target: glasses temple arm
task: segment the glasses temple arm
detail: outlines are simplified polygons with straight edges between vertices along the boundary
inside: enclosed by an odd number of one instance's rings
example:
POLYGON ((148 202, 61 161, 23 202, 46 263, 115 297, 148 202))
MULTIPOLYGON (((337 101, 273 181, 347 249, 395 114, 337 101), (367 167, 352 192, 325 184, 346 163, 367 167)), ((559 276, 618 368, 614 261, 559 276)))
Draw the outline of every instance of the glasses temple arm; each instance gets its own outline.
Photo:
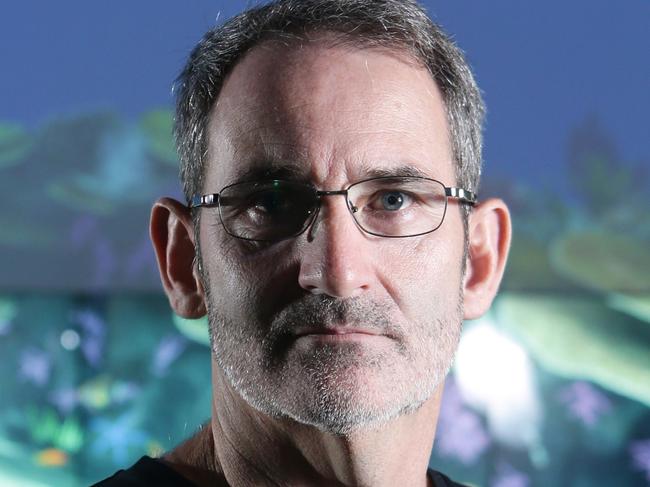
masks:
MULTIPOLYGON (((189 208, 205 207, 216 206, 219 202, 219 196, 218 192, 213 194, 199 195, 194 195, 190 201, 189 208)), ((224 204, 223 202, 220 203, 224 204)))
POLYGON ((471 191, 456 187, 445 187, 445 193, 447 197, 452 197, 456 198, 460 201, 474 206, 477 202, 477 195, 471 191))

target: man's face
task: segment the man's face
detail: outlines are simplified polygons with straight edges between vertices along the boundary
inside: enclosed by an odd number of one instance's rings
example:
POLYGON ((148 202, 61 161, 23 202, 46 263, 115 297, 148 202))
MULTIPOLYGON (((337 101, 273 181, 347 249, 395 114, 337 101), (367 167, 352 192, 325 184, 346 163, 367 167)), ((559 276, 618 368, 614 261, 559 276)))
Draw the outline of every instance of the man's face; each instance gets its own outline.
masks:
MULTIPOLYGON (((253 244, 226 235, 215 209, 202 209, 199 234, 215 360, 234 390, 257 410, 276 417, 288 417, 338 434, 388 420, 418 407, 429 398, 448 370, 459 338, 462 312, 463 225, 456 204, 450 203, 443 225, 433 233, 411 238, 385 238, 369 235, 357 228, 342 196, 324 197, 317 221, 311 229, 295 238, 271 244, 253 244)), ((451 187, 455 181, 445 110, 439 91, 427 71, 397 55, 374 49, 331 48, 319 40, 299 46, 266 43, 255 48, 238 63, 227 79, 210 119, 208 163, 204 191, 212 193, 233 182, 258 178, 299 180, 324 190, 338 190, 375 174, 399 174, 416 170, 451 187)))

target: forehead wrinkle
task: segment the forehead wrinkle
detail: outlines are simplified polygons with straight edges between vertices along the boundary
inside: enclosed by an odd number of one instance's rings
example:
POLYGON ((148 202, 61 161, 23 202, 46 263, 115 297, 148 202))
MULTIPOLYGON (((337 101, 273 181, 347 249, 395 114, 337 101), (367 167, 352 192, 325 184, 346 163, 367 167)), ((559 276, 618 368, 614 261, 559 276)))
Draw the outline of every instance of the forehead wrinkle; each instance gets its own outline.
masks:
POLYGON ((364 172, 359 163, 374 167, 393 167, 401 161, 418 161, 417 165, 441 178, 437 166, 447 160, 452 148, 445 144, 449 136, 442 99, 438 87, 426 68, 410 69, 411 81, 402 72, 400 63, 378 63, 373 50, 355 50, 324 49, 308 59, 295 52, 254 54, 239 63, 225 87, 218 110, 222 134, 228 132, 231 144, 230 152, 238 155, 227 170, 232 173, 245 158, 250 163, 303 162, 302 170, 316 184, 337 185, 350 175, 354 179, 364 172), (443 111, 438 115, 438 107, 442 102, 443 111))
MULTIPOLYGON (((338 94, 334 100, 331 96, 319 103, 312 100, 296 100, 294 95, 289 96, 286 87, 277 93, 258 92, 253 100, 237 100, 235 110, 229 111, 236 113, 236 122, 230 125, 231 137, 235 140, 260 132, 277 133, 283 138, 290 138, 297 141, 316 132, 322 132, 323 113, 330 122, 326 125, 346 133, 353 131, 359 134, 408 133, 408 127, 412 126, 415 118, 423 117, 422 110, 427 109, 419 105, 404 111, 402 100, 390 89, 383 89, 378 92, 374 104, 369 106, 360 99, 350 93, 338 94), (356 129, 378 124, 377 117, 388 122, 377 130, 358 130, 356 129), (251 118, 255 118, 263 124, 244 129, 240 126, 251 118), (346 96, 349 103, 342 107, 331 106, 332 102, 340 100, 341 95, 346 96), (277 101, 270 107, 264 107, 264 99, 272 95, 277 101), (337 120, 347 120, 345 126, 339 126, 337 120), (349 114, 354 114, 350 119, 349 114)), ((427 89, 427 93, 431 98, 435 95, 427 89)))
MULTIPOLYGON (((356 135, 412 135, 408 130, 385 128, 386 129, 368 130, 358 130, 354 131, 355 136, 356 135)), ((348 130, 340 130, 346 133, 351 132, 348 130)))
POLYGON ((233 148, 233 152, 236 158, 245 161, 262 158, 282 160, 302 161, 307 159, 308 149, 305 145, 300 142, 297 137, 289 137, 275 133, 277 127, 272 127, 256 127, 234 136, 231 141, 233 148))
MULTIPOLYGON (((247 142, 246 138, 253 139, 258 135, 257 140, 266 135, 273 137, 282 138, 291 140, 300 139, 299 135, 303 132, 316 132, 321 130, 308 124, 301 124, 293 126, 289 123, 282 123, 282 119, 271 125, 267 125, 255 126, 244 130, 232 129, 229 136, 231 140, 237 142, 242 141, 243 143, 247 142)), ((289 142, 294 144, 299 145, 297 142, 289 142)))
POLYGON ((249 164, 252 162, 263 160, 270 161, 299 162, 307 158, 305 149, 290 143, 286 143, 267 141, 263 141, 261 144, 255 145, 244 144, 236 146, 233 152, 234 158, 241 164, 249 164))
MULTIPOLYGON (((297 111, 297 110, 312 106, 318 106, 313 101, 309 100, 306 101, 297 103, 294 103, 283 108, 286 110, 289 111, 297 111)), ((280 110, 280 108, 276 105, 274 105, 274 112, 276 112, 280 110)))

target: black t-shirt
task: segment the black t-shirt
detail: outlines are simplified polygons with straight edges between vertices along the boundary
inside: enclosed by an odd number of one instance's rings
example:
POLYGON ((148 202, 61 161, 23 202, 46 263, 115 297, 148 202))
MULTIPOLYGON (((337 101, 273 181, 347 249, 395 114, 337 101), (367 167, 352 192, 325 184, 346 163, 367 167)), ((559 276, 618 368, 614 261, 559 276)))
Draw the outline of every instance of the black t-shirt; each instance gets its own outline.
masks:
MULTIPOLYGON (((169 466, 160 461, 144 455, 136 464, 126 470, 120 470, 110 477, 93 485, 92 487, 141 487, 145 486, 168 487, 197 487, 196 485, 185 478, 169 466)), ((435 487, 464 487, 463 485, 454 482, 444 475, 434 470, 428 469, 428 475, 433 481, 435 487)))

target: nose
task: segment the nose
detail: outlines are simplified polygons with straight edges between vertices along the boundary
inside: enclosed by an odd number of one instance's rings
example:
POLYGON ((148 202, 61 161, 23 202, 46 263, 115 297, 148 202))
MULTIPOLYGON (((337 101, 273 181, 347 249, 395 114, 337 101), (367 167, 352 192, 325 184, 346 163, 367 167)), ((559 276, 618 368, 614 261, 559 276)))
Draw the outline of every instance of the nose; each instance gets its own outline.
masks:
POLYGON ((364 232, 357 227, 346 205, 345 200, 338 195, 328 195, 322 201, 320 211, 311 227, 303 238, 303 249, 300 263, 299 286, 313 294, 326 294, 333 297, 342 298, 356 297, 369 289, 372 278, 372 273, 370 240, 364 232))

